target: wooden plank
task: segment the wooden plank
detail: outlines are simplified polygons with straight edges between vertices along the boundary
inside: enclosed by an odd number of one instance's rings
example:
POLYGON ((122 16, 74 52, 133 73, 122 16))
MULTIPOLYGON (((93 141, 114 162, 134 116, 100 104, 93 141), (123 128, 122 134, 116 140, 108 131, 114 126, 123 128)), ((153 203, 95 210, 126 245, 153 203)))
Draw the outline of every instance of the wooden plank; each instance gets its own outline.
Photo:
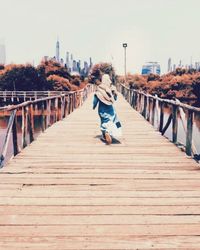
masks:
POLYGON ((119 236, 164 236, 162 235, 169 236, 195 236, 200 234, 200 228, 198 224, 179 224, 173 223, 175 224, 165 226, 161 225, 123 225, 123 231, 122 229, 122 225, 64 225, 60 225, 34 226, 36 225, 24 226, 23 225, 12 227, 14 226, 6 226, 4 225, 0 226, 1 236, 4 237, 16 237, 20 236, 37 237, 55 237, 78 236, 108 236, 106 237, 118 235, 119 236))
POLYGON ((105 250, 109 249, 116 250, 120 250, 124 249, 128 250, 139 249, 143 249, 147 250, 152 249, 161 249, 165 250, 174 249, 179 249, 186 250, 190 249, 194 250, 198 249, 199 241, 198 236, 181 236, 177 237, 173 236, 147 237, 123 236, 112 236, 89 237, 91 236, 84 237, 80 237, 77 236, 73 237, 50 237, 52 238, 44 237, 3 237, 4 241, 1 243, 0 247, 6 250, 11 249, 13 250, 13 248, 17 250, 31 249, 38 250, 45 249, 43 250, 49 249, 49 246, 52 250, 63 249, 69 249, 74 250, 81 249, 81 250, 85 249, 94 250, 98 249, 105 250), (170 247, 168 246, 170 241, 170 247))
POLYGON ((116 193, 116 192, 111 190, 107 190, 106 192, 102 190, 67 190, 69 189, 63 190, 55 187, 54 189, 43 189, 42 192, 39 190, 35 189, 29 188, 23 188, 20 190, 10 190, 8 189, 0 190, 0 197, 5 197, 9 196, 16 197, 33 197, 31 198, 38 197, 44 197, 48 198, 49 197, 60 198, 69 197, 67 198, 76 197, 83 198, 96 197, 107 198, 105 197, 114 198, 119 197, 128 198, 140 198, 138 197, 152 198, 156 197, 157 198, 198 198, 200 197, 200 193, 198 190, 186 191, 187 190, 181 191, 168 191, 164 190, 150 191, 144 190, 146 191, 138 191, 140 190, 135 191, 131 190, 121 191, 121 190, 116 193))
POLYGON ((31 173, 20 173, 22 174, 17 173, 13 173, 8 175, 8 173, 3 174, 0 174, 0 176, 5 177, 6 177, 6 181, 9 177, 9 179, 13 179, 13 182, 16 178, 17 180, 30 179, 34 179, 38 180, 45 179, 64 179, 62 180, 71 179, 87 179, 92 180, 90 179, 122 180, 126 180, 128 181, 137 179, 159 180, 157 179, 170 180, 193 180, 200 179, 200 176, 196 175, 193 173, 188 173, 183 174, 175 173, 168 173, 170 174, 164 173, 155 173, 153 174, 149 173, 145 174, 129 173, 116 173, 118 174, 112 173, 96 173, 98 174, 90 173, 91 174, 83 173, 82 174, 76 173, 73 174, 69 173, 60 173, 62 174, 55 173, 48 173, 35 172, 31 173))
POLYGON ((2 217, 0 217, 0 225, 16 225, 14 226, 21 225, 38 225, 36 226, 45 225, 61 225, 59 226, 66 225, 123 225, 153 225, 151 224, 158 225, 170 225, 177 224, 184 225, 186 224, 191 225, 189 224, 195 225, 195 224, 199 225, 200 221, 200 216, 198 215, 148 215, 121 215, 77 215, 76 216, 72 215, 30 215, 17 215, 13 216, 9 215, 5 215, 2 217))
POLYGON ((142 197, 136 198, 125 198, 121 197, 119 200, 119 197, 115 198, 111 198, 89 197, 86 199, 78 197, 74 198, 74 197, 69 198, 71 199, 63 199, 62 197, 59 199, 52 197, 45 198, 45 197, 40 198, 40 197, 36 198, 26 197, 27 198, 21 197, 5 197, 1 200, 0 201, 0 205, 31 205, 29 206, 36 205, 49 205, 54 206, 52 205, 59 206, 82 206, 80 205, 87 206, 91 206, 95 205, 102 206, 112 205, 127 206, 135 205, 139 206, 139 205, 143 206, 152 205, 169 205, 167 206, 176 205, 200 205, 200 198, 192 198, 188 197, 184 198, 147 198, 140 198, 142 197))
POLYGON ((158 206, 160 205, 153 206, 149 205, 143 206, 138 205, 130 206, 126 206, 122 205, 122 206, 117 205, 111 206, 82 206, 84 205, 78 206, 65 206, 35 205, 31 206, 15 205, 0 205, 0 211, 2 216, 7 215, 65 215, 122 215, 120 214, 127 215, 145 214, 148 215, 186 215, 184 216, 191 215, 199 215, 199 211, 200 207, 199 205, 179 205, 181 206, 174 205, 170 205, 170 207, 166 205, 158 206))

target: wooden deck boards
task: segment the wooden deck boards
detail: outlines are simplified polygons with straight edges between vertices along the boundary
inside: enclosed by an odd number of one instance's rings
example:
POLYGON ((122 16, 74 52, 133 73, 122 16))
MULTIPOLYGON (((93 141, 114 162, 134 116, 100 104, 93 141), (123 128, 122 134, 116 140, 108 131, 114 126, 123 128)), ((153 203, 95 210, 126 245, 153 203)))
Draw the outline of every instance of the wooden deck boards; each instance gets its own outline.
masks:
POLYGON ((96 250, 155 249, 200 249, 200 176, 199 165, 192 160, 157 132, 136 112, 120 96, 116 108, 123 127, 123 138, 119 144, 106 145, 100 141, 99 120, 97 112, 91 109, 92 96, 88 99, 84 105, 64 120, 53 125, 34 142, 13 159, 9 163, 4 169, 0 170, 0 250, 21 250, 28 249, 37 250, 92 249, 96 250))

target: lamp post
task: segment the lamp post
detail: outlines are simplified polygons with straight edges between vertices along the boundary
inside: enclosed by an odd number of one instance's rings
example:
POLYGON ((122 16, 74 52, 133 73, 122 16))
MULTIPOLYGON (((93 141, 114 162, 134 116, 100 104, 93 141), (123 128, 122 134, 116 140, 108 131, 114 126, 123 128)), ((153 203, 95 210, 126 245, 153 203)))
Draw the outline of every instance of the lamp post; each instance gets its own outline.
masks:
POLYGON ((127 43, 123 43, 124 53, 124 69, 125 81, 126 83, 126 53, 127 43))

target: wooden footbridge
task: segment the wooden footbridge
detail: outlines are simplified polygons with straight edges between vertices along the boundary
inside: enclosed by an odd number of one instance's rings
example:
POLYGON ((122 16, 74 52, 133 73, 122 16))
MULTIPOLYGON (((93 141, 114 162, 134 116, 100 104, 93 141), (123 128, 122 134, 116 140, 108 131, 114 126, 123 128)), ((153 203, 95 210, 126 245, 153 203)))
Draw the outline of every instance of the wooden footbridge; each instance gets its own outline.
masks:
MULTIPOLYGON (((104 250, 155 249, 200 249, 200 176, 199 165, 192 159, 156 131, 138 112, 134 111, 121 95, 115 106, 123 127, 123 137, 120 143, 116 142, 111 145, 106 145, 100 140, 99 119, 96 111, 92 110, 92 93, 82 106, 64 119, 51 126, 34 141, 11 160, 0 172, 0 250, 22 250, 26 249, 37 250, 60 250, 69 249, 73 250, 94 249, 104 250)), ((67 110, 63 109, 63 116, 67 110)))

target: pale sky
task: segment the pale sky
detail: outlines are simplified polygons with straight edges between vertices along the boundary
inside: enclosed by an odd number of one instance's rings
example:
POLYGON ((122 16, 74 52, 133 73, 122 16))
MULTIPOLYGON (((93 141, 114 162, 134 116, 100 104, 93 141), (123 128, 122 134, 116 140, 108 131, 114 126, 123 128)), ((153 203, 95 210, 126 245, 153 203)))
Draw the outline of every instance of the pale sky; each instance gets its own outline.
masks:
POLYGON ((57 37, 59 37, 61 52, 61 57, 65 57, 66 50, 73 54, 75 59, 88 60, 91 55, 94 62, 112 62, 118 73, 123 73, 124 57, 123 42, 128 43, 127 54, 127 71, 134 73, 141 72, 141 68, 144 63, 148 61, 158 61, 161 65, 161 70, 163 74, 166 70, 168 57, 172 57, 172 63, 178 64, 180 58, 184 64, 189 64, 191 60, 191 55, 193 61, 200 61, 200 0, 93 0, 0 0, 0 41, 4 41, 6 48, 7 63, 20 63, 33 62, 37 65, 42 57, 46 55, 51 56, 55 56, 55 46, 57 37))

